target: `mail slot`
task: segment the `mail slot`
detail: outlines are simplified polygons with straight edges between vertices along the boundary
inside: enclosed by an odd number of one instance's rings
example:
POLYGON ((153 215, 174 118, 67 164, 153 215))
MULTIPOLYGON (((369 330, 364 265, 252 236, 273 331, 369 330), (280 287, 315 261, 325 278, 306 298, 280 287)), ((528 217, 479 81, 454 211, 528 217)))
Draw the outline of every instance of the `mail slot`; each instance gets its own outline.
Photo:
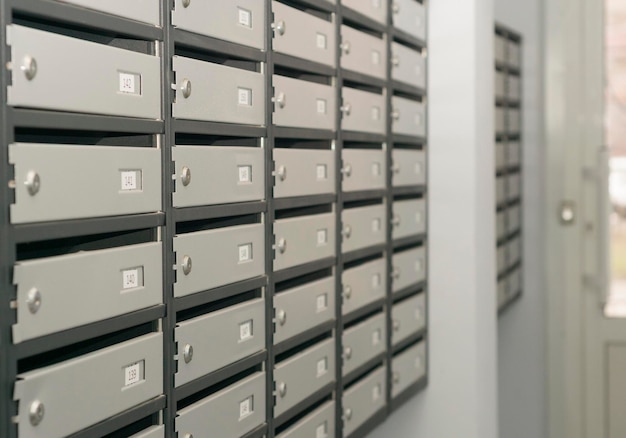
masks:
POLYGON ((335 423, 335 402, 330 400, 300 420, 283 432, 277 435, 276 438, 294 438, 311 437, 315 438, 320 437, 334 437, 335 423))
POLYGON ((371 417, 385 406, 386 382, 386 367, 380 367, 346 390, 343 395, 343 415, 344 421, 343 432, 343 436, 348 436, 371 417))
POLYGON ((162 303, 162 245, 159 241, 110 249, 78 252, 74 254, 16 262, 13 273, 13 281, 17 288, 17 323, 13 327, 13 342, 16 343, 125 314, 162 303))
POLYGON ((335 380, 335 339, 328 339, 293 356, 277 364, 274 373, 276 396, 276 403, 273 416, 278 416, 335 380))
POLYGON ((396 292, 424 280, 426 273, 426 248, 422 246, 395 253, 392 258, 392 263, 393 267, 392 274, 392 291, 396 292))
POLYGON ((387 273, 385 260, 381 258, 376 260, 364 263, 354 267, 349 268, 343 271, 342 280, 343 294, 342 314, 346 315, 355 310, 381 299, 385 296, 386 286, 386 275, 387 273))
POLYGON ((182 385, 263 350, 265 345, 265 308, 263 299, 257 299, 246 302, 198 317, 178 323, 175 332, 175 338, 178 348, 178 370, 175 377, 176 386, 182 385))
POLYGON ((265 124, 265 74, 174 55, 173 60, 173 67, 176 79, 176 97, 173 106, 173 114, 174 118, 229 123, 235 123, 260 126, 265 124))
POLYGON ((424 233, 426 230, 426 200, 422 198, 420 199, 412 199, 401 201, 396 201, 393 203, 392 232, 393 239, 400 239, 424 233))
POLYGON ((426 375, 426 342, 422 341, 399 354, 392 359, 392 397, 395 398, 426 375))
POLYGON ((347 252, 385 243, 387 230, 386 209, 384 203, 372 206, 352 208, 347 208, 342 211, 342 252, 347 252))
POLYGON ((160 26, 160 4, 158 0, 136 0, 132 2, 128 2, 128 0, 108 0, 105 2, 97 2, 93 0, 58 0, 60 1, 73 4, 87 8, 138 21, 160 26))
POLYGON ((273 152, 275 175, 274 197, 278 198, 335 193, 335 152, 331 150, 288 149, 276 148, 273 152))
POLYGON ((208 36, 263 50, 265 47, 264 40, 266 24, 265 17, 265 0, 232 0, 228 1, 218 0, 188 1, 184 0, 175 0, 174 9, 172 13, 172 24, 181 29, 208 36))
POLYGON ((352 71, 381 79, 386 79, 387 52, 386 49, 385 39, 376 37, 342 24, 341 29, 342 38, 341 49, 341 65, 343 69, 352 71))
POLYGON ((257 372, 242 380, 232 384, 216 393, 178 411, 175 422, 177 432, 179 437, 186 437, 190 436, 201 437, 210 434, 217 437, 240 437, 253 430, 265 422, 266 412, 266 394, 265 373, 257 372))
POLYGON ((426 130, 426 109, 423 103, 396 96, 392 96, 392 110, 391 114, 393 119, 392 128, 393 133, 402 135, 424 137, 426 130))
POLYGON ((341 4, 348 8, 356 11, 373 20, 386 25, 387 19, 387 0, 374 0, 370 1, 356 0, 342 0, 341 4))
POLYGON ((335 278, 333 276, 309 283, 275 294, 274 298, 275 324, 274 343, 277 344, 281 342, 329 321, 335 320, 335 278))
POLYGON ((386 319, 384 314, 380 314, 364 321, 344 331, 343 336, 343 360, 342 375, 345 376, 379 355, 386 351, 386 319))
POLYGON ((343 103, 341 107, 342 115, 342 130, 349 131, 377 134, 384 134, 386 129, 386 113, 385 96, 381 94, 372 93, 351 88, 345 87, 342 90, 342 95, 343 103))
POLYGON ((11 46, 12 72, 7 98, 9 106, 20 107, 154 119, 161 119, 161 88, 160 59, 154 56, 17 25, 8 25, 7 30, 7 43, 11 46))
POLYGON ((174 296, 179 297, 262 275, 265 271, 264 228, 263 224, 251 224, 175 235, 173 245, 176 256, 176 282, 174 286, 174 296))
POLYGON ((163 393, 163 338, 161 333, 154 333, 101 349, 82 356, 18 375, 14 390, 14 400, 18 402, 17 427, 19 436, 24 438, 59 437, 70 435, 158 396, 163 393))
POLYGON ((393 174, 392 183, 394 187, 417 185, 422 185, 426 183, 426 158, 424 150, 398 149, 392 150, 393 168, 393 174))
POLYGON ((392 344, 396 345, 407 338, 424 329, 426 325, 426 301, 425 292, 404 300, 394 305, 392 309, 392 344))
POLYGON ((397 81, 422 88, 426 87, 426 57, 421 53, 408 47, 396 42, 392 42, 391 51, 392 49, 392 78, 397 81))
POLYGON ((265 170, 264 149, 255 147, 185 146, 172 147, 172 158, 175 163, 176 175, 176 189, 173 195, 173 202, 175 207, 184 207, 221 204, 261 200, 265 198, 265 170))
POLYGON ((336 40, 334 23, 317 17, 273 0, 272 9, 274 20, 272 24, 273 34, 273 51, 335 67, 336 40))
POLYGON ((15 165, 15 203, 10 206, 12 223, 20 223, 121 215, 161 211, 161 152, 155 148, 140 147, 86 146, 18 143, 9 145, 9 162, 15 165))
POLYGON ((274 269, 275 271, 311 262, 328 257, 335 257, 335 213, 330 213, 281 219, 274 223, 275 247, 274 269))
POLYGON ((273 75, 274 97, 274 109, 273 118, 274 124, 278 126, 330 130, 335 130, 335 108, 336 102, 334 86, 327 85, 281 76, 273 75))
POLYGON ((398 29, 412 36, 422 40, 426 40, 426 17, 424 5, 415 0, 392 0, 392 21, 394 26, 398 29))
POLYGON ((385 189, 386 173, 386 155, 384 150, 374 149, 351 149, 345 148, 342 152, 342 158, 343 162, 342 173, 343 177, 342 186, 344 192, 350 192, 364 190, 370 190, 385 189))

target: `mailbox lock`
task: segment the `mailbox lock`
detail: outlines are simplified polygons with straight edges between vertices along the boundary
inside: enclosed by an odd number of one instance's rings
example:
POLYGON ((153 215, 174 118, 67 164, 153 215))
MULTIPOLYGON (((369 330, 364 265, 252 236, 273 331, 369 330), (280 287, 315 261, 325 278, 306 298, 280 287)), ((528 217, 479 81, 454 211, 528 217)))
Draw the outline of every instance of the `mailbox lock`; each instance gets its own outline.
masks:
POLYGON ((36 195, 39 192, 41 184, 40 175, 36 172, 31 170, 27 173, 26 178, 25 185, 29 194, 32 196, 36 195))
POLYGON ((351 347, 347 346, 344 350, 344 356, 346 360, 350 360, 352 356, 352 351, 351 347))
POLYGON ((348 240, 351 236, 351 234, 352 230, 350 225, 345 225, 343 229, 342 233, 348 240))
POLYGON ((281 326, 285 326, 284 325, 286 322, 287 315, 285 311, 281 309, 277 313, 277 320, 281 326))
POLYGON ((29 417, 31 425, 36 426, 40 424, 44 418, 45 412, 44 404, 41 401, 37 400, 31 403, 29 411, 29 417))
POLYGON ((190 433, 186 434, 185 433, 184 438, 193 438, 193 434, 188 434, 190 433))
POLYGON ((400 381, 400 377, 399 373, 395 372, 394 374, 393 372, 393 383, 397 385, 400 381))
POLYGON ((352 172, 352 167, 350 164, 346 164, 342 169, 342 173, 347 177, 350 177, 352 172))
POLYGON ((191 94, 192 90, 192 87, 191 82, 189 79, 185 78, 186 79, 183 79, 181 88, 182 92, 184 98, 189 98, 191 94))
POLYGON ((395 214, 392 220, 392 224, 395 228, 396 227, 400 226, 401 222, 400 216, 396 215, 395 214))
POLYGON ((393 110, 391 114, 393 119, 393 120, 398 121, 400 118, 400 111, 398 110, 393 110))
POLYGON ((344 286, 343 291, 343 292, 346 299, 350 299, 352 294, 352 290, 351 286, 348 285, 344 286))
POLYGON ((273 98, 272 97, 272 101, 278 104, 279 108, 284 108, 286 104, 286 97, 285 93, 281 92, 279 92, 277 96, 273 98))
POLYGON ((399 268, 394 268, 392 272, 392 275, 393 279, 398 280, 400 278, 401 272, 399 268))
POLYGON ((37 63, 34 58, 30 56, 26 56, 23 61, 21 69, 24 73, 25 77, 30 81, 30 80, 34 79, 37 73, 37 63))
POLYGON ((394 164, 392 167, 392 169, 393 173, 397 174, 400 173, 400 165, 398 164, 394 164))
POLYGON ((191 180, 191 171, 189 167, 185 166, 183 166, 181 173, 181 179, 183 186, 187 186, 190 184, 191 180))
POLYGON ((186 344, 184 348, 183 355, 184 360, 186 364, 190 363, 193 357, 193 349, 192 345, 188 344, 186 344))
POLYGON ((340 109, 346 116, 350 116, 351 112, 351 105, 350 103, 346 103, 345 105, 340 108, 340 109))
POLYGON ((392 12, 396 14, 400 12, 400 5, 396 2, 394 2, 392 6, 392 12))
POLYGON ((344 412, 345 418, 348 421, 350 421, 352 417, 352 409, 350 408, 346 408, 344 412))
POLYGON ((287 175, 287 170, 285 166, 284 165, 280 165, 282 166, 279 166, 277 171, 276 172, 276 176, 281 180, 279 181, 283 181, 286 179, 287 175))
POLYGON ((281 398, 283 398, 286 396, 287 392, 287 387, 286 383, 282 382, 280 382, 278 387, 278 391, 281 398))
POLYGON ((182 6, 185 8, 189 7, 191 2, 191 0, 182 0, 182 6))
POLYGON ((280 238, 278 242, 277 247, 279 251, 281 254, 285 253, 285 252, 287 248, 287 243, 286 239, 282 238, 280 238))
POLYGON ((36 288, 31 288, 28 293, 26 302, 29 310, 32 314, 36 314, 40 308, 42 300, 40 291, 36 288))
POLYGON ((272 23, 271 27, 274 30, 280 35, 284 35, 284 34, 286 30, 286 25, 284 21, 282 20, 276 23, 272 23))
POLYGON ((399 331, 401 326, 400 321, 396 320, 394 320, 393 323, 393 328, 395 332, 399 331))
POLYGON ((350 54, 351 46, 350 42, 346 41, 345 43, 341 44, 341 48, 346 55, 350 54))
POLYGON ((400 60, 398 56, 393 56, 392 59, 392 65, 395 67, 399 67, 400 63, 400 60))
POLYGON ((185 275, 189 275, 192 270, 192 258, 187 255, 186 254, 183 258, 182 268, 185 275))

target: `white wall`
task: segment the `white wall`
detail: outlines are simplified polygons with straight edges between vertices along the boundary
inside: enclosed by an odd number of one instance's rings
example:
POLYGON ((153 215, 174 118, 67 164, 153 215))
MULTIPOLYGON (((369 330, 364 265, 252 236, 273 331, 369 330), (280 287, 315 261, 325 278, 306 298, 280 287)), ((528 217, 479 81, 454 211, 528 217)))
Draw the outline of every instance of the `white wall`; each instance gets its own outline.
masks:
POLYGON ((545 258, 543 248, 544 197, 546 188, 544 174, 545 154, 543 124, 544 109, 543 78, 544 41, 543 36, 543 0, 495 0, 495 19, 500 23, 522 34, 523 38, 523 194, 524 293, 523 297, 500 317, 498 331, 498 378, 500 438, 547 438, 547 404, 546 381, 547 372, 546 345, 546 291, 544 281, 545 258))

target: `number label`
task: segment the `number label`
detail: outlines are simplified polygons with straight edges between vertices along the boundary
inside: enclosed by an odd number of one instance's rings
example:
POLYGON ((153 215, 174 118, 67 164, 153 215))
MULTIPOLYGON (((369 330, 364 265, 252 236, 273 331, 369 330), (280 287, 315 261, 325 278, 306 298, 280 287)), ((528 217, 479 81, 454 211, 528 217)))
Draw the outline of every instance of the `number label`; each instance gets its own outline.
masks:
POLYGON ((137 74, 131 73, 122 72, 118 72, 118 76, 119 82, 118 90, 120 93, 127 94, 139 95, 141 94, 140 90, 141 76, 137 74))
POLYGON ((328 360, 325 356, 324 358, 319 360, 317 363, 317 376, 318 378, 322 376, 327 373, 328 369, 328 360))
POLYGON ((323 294, 318 296, 316 300, 316 304, 317 312, 319 312, 323 311, 327 309, 328 303, 327 294, 323 294))
POLYGON ((126 269, 122 271, 122 289, 125 290, 137 288, 143 286, 143 267, 138 267, 136 268, 126 269))
POLYGON ((140 361, 127 366, 124 369, 124 388, 129 386, 137 383, 144 380, 144 361, 140 361))
POLYGON ((244 322, 239 325, 239 341, 241 342, 246 341, 252 338, 253 336, 253 320, 249 320, 244 322))
POLYGON ((240 25, 250 28, 252 27, 252 12, 248 10, 242 8, 238 8, 238 21, 240 25))
POLYGON ((251 89, 243 88, 238 88, 238 104, 242 106, 252 106, 252 91, 251 89))
POLYGON ((243 165, 245 166, 238 166, 238 177, 239 183, 251 183, 251 173, 252 171, 251 166, 247 166, 243 165))
POLYGON ((376 329, 372 334, 372 345, 375 346, 376 346, 381 342, 382 338, 382 334, 380 329, 376 329))
POLYGON ((322 229, 317 231, 317 242, 318 246, 319 246, 327 244, 328 238, 328 233, 326 229, 322 229))
POLYGON ((249 243, 248 244, 240 245, 238 248, 238 253, 239 263, 247 262, 251 260, 252 260, 252 245, 253 244, 249 243))
POLYGON ((322 49, 326 49, 327 47, 327 38, 325 34, 317 33, 316 40, 317 48, 322 49))
POLYGON ((326 114, 327 110, 327 101, 324 99, 317 99, 316 103, 317 107, 317 113, 320 114, 326 114))
POLYGON ((316 176, 318 180, 323 180, 327 179, 327 166, 324 164, 318 164, 316 167, 316 176))
POLYGON ((141 171, 137 170, 122 170, 121 173, 121 191, 135 191, 141 189, 141 171))
POLYGON ((329 435, 327 435, 328 427, 326 420, 325 422, 319 425, 316 429, 316 438, 325 438, 329 435))
POLYGON ((372 399, 373 401, 377 401, 380 397, 382 392, 382 389, 380 384, 377 384, 372 390, 372 399))
POLYGON ((380 287, 381 283, 381 275, 377 273, 378 274, 373 275, 372 278, 372 286, 373 288, 377 288, 380 287))
POLYGON ((253 401, 254 397, 253 395, 252 395, 247 398, 239 403, 239 418, 240 420, 251 415, 254 411, 253 401))

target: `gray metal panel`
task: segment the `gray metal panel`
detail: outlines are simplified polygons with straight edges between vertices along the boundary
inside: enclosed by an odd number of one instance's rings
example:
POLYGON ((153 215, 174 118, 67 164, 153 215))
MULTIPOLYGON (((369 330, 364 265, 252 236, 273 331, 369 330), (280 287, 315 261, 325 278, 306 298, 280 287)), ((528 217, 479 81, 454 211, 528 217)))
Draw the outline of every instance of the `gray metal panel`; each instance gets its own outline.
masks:
POLYGON ((392 115, 393 119, 392 128, 392 133, 413 136, 424 136, 426 127, 426 109, 425 104, 396 96, 392 96, 392 115))
POLYGON ((420 185, 426 183, 426 168, 425 155, 424 151, 418 150, 396 149, 392 150, 393 168, 393 177, 392 181, 394 187, 413 185, 420 185))
POLYGON ((176 254, 176 282, 174 286, 174 296, 179 297, 262 275, 264 274, 265 255, 264 228, 263 224, 252 224, 178 235, 174 237, 174 250, 176 254), (186 276, 183 268, 185 257, 189 257, 191 261, 191 270, 186 276))
POLYGON ((395 253, 392 258, 393 271, 392 272, 393 282, 392 291, 395 292, 414 284, 424 280, 426 276, 426 254, 425 247, 420 247, 395 253))
POLYGON ((422 88, 426 87, 426 57, 419 52, 401 44, 396 42, 392 42, 392 78, 397 81, 422 88))
POLYGON ((335 438, 335 401, 329 401, 309 414, 289 428, 275 437, 277 438, 335 438))
POLYGON ((161 114, 160 58, 153 56, 16 25, 11 25, 6 28, 13 61, 12 85, 8 87, 8 104, 13 106, 136 117, 159 119, 161 114), (36 73, 32 79, 28 79, 29 65, 35 65, 36 73))
POLYGON ((345 209, 342 212, 342 252, 346 252, 385 243, 387 230, 386 206, 382 204, 370 206, 345 209))
POLYGON ((347 87, 342 87, 342 130, 379 134, 384 134, 386 129, 386 98, 384 94, 378 94, 347 87))
POLYGON ((14 400, 19 401, 19 408, 17 417, 19 437, 24 438, 56 438, 74 433, 157 396, 163 392, 163 344, 162 333, 153 333, 70 360, 19 375, 14 389, 14 400), (42 421, 37 426, 32 425, 29 418, 31 409, 37 406, 37 402, 43 404, 44 414, 42 421))
POLYGON ((358 12, 359 12, 369 18, 385 25, 387 21, 388 0, 370 0, 366 1, 360 0, 341 0, 342 5, 358 12))
POLYGON ((276 294, 274 298, 274 306, 276 318, 274 338, 274 344, 281 342, 326 322, 334 319, 335 299, 335 278, 333 276, 313 282, 276 294))
POLYGON ((512 134, 517 134, 520 132, 520 128, 521 118, 519 109, 514 109, 510 108, 506 111, 507 123, 508 123, 507 128, 507 133, 512 134))
POLYGON ((495 123, 496 133, 503 133, 506 131, 505 114, 505 109, 500 107, 496 107, 495 112, 495 123))
POLYGON ((425 328, 426 324, 426 309, 425 294, 421 293, 399 303, 394 305, 392 309, 392 325, 393 329, 392 336, 392 344, 396 345, 403 340, 412 335, 425 328))
POLYGON ((385 79, 387 62, 386 40, 383 38, 379 38, 345 25, 341 25, 341 67, 345 70, 349 70, 381 79, 385 79))
POLYGON ((335 213, 330 213, 276 220, 274 227, 274 231, 276 246, 274 264, 275 271, 303 264, 328 257, 335 256, 335 213), (285 242, 284 252, 277 248, 281 241, 285 242))
POLYGON ((266 27, 265 16, 265 0, 193 0, 185 8, 183 0, 175 0, 174 9, 172 13, 172 24, 178 28, 205 35, 264 50, 265 32, 266 27))
POLYGON ((273 0, 272 5, 272 11, 274 15, 274 22, 273 51, 335 67, 336 43, 335 26, 333 22, 325 20, 273 0))
POLYGON ((343 297, 342 313, 345 315, 366 305, 384 297, 386 289, 386 260, 381 258, 355 267, 344 270, 342 275, 343 297))
POLYGON ((426 203, 425 199, 410 199, 412 200, 396 201, 393 204, 392 235, 393 239, 399 239, 426 232, 426 203))
POLYGON ((507 54, 507 61, 509 65, 515 68, 520 68, 521 64, 521 47, 519 43, 512 41, 508 41, 507 54))
POLYGON ((508 86, 507 90, 508 98, 514 101, 518 101, 521 97, 521 85, 520 78, 516 76, 509 75, 507 78, 508 82, 508 86))
POLYGON ((175 330, 175 337, 178 348, 178 371, 175 376, 175 385, 179 386, 210 373, 262 350, 265 344, 265 308, 263 299, 258 299, 214 312, 179 323, 175 330), (193 349, 193 354, 189 363, 184 357, 184 352, 188 345, 193 349))
POLYGON ((494 80, 495 78, 495 97, 500 99, 507 97, 507 89, 506 85, 507 77, 506 73, 498 71, 495 71, 494 80))
POLYGON ((504 271, 507 267, 507 249, 506 245, 504 245, 497 248, 497 269, 498 273, 500 273, 504 271))
POLYGON ((511 166, 519 166, 521 163, 521 150, 519 142, 510 142, 507 144, 508 154, 508 164, 511 166))
POLYGON ((283 76, 273 75, 273 84, 276 102, 274 106, 273 123, 278 126, 330 130, 335 130, 336 99, 334 86, 324 85, 307 81, 295 79, 283 76))
POLYGON ((342 340, 343 350, 343 360, 342 375, 345 376, 366 363, 373 358, 386 351, 386 315, 381 313, 344 331, 342 340))
POLYGON ((415 0, 393 0, 393 11, 392 20, 393 24, 396 28, 422 40, 426 40, 426 18, 424 6, 415 0))
POLYGON ((107 0, 105 3, 100 0, 57 0, 64 2, 73 4, 127 18, 155 25, 160 27, 160 8, 159 0, 107 0))
POLYGON ((507 63, 507 42, 505 38, 501 36, 496 34, 494 37, 494 46, 495 58, 497 62, 502 63, 507 63))
POLYGON ((506 234, 508 230, 507 227, 507 213, 506 211, 502 211, 497 213, 496 220, 496 235, 497 239, 499 239, 503 238, 506 234))
POLYGON ((515 199, 519 197, 521 193, 521 178, 519 172, 514 174, 509 174, 506 180, 507 196, 509 200, 515 199))
POLYGON ((118 215, 160 211, 161 207, 161 178, 160 151, 154 148, 33 144, 19 144, 9 145, 9 162, 15 165, 15 204, 11 205, 11 222, 19 223, 118 215), (34 192, 28 185, 36 173, 38 180, 38 191, 34 192))
POLYGON ((507 226, 507 232, 510 233, 517 231, 520 227, 521 217, 521 210, 519 205, 513 206, 506 210, 507 226))
POLYGON ((393 358, 392 363, 392 398, 397 396, 420 379, 426 374, 426 343, 423 341, 410 348, 393 358))
POLYGON ((386 382, 386 367, 380 367, 346 390, 343 395, 343 412, 344 422, 343 435, 348 436, 369 419, 374 414, 385 406, 386 382))
POLYGON ((161 425, 162 426, 153 426, 149 428, 144 431, 131 436, 130 438, 165 438, 165 426, 161 425))
POLYGON ((274 167, 277 173, 275 177, 274 196, 276 198, 335 193, 335 152, 331 150, 282 149, 277 148, 273 150, 274 167))
POLYGON ((13 281, 17 288, 17 323, 13 327, 13 342, 17 343, 40 336, 98 321, 162 303, 162 243, 147 243, 111 249, 83 252, 62 256, 18 262, 13 270, 13 281), (39 296, 39 305, 33 305, 33 299, 39 296))
POLYGON ((506 176, 500 176, 496 178, 496 204, 500 204, 506 200, 507 195, 506 180, 506 176))
POLYGON ((264 74, 178 56, 173 56, 173 67, 176 78, 176 97, 173 107, 173 114, 174 118, 255 125, 265 125, 265 106, 266 100, 264 85, 265 81, 264 74), (184 90, 186 84, 190 85, 188 97, 185 97, 184 90))
POLYGON ((335 377, 335 340, 331 338, 277 364, 274 373, 276 393, 276 403, 273 416, 277 417, 325 386, 334 381, 335 377))
POLYGON ((173 206, 180 207, 220 204, 251 201, 264 199, 265 193, 265 173, 264 150, 256 147, 225 147, 203 146, 177 146, 172 149, 172 158, 175 163, 176 173, 176 189, 173 195, 173 206), (190 172, 191 177, 186 186, 184 182, 185 172, 190 172))
POLYGON ((265 373, 259 372, 231 385, 224 389, 179 411, 176 420, 176 429, 179 437, 192 436, 196 438, 229 437, 240 437, 264 423, 266 414, 265 389, 265 373))
POLYGON ((384 189, 387 173, 386 158, 386 154, 384 150, 357 149, 343 149, 342 153, 343 167, 343 176, 342 187, 344 192, 364 190, 369 190, 384 189))
POLYGON ((495 144, 495 154, 496 170, 501 169, 507 165, 507 158, 506 153, 507 145, 505 142, 497 141, 495 144))

